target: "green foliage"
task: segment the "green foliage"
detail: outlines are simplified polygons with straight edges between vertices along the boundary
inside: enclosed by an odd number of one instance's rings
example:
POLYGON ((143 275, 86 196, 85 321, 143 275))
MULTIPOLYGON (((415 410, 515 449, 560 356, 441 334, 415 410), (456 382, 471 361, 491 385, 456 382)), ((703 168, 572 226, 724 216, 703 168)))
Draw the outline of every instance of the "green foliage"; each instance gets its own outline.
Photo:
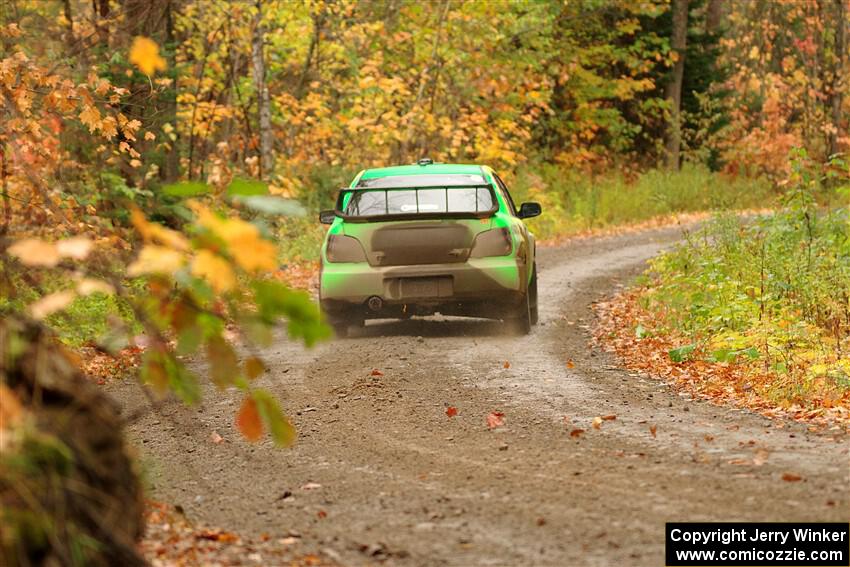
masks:
POLYGON ((287 321, 289 336, 302 339, 308 346, 312 346, 316 341, 330 337, 330 330, 320 319, 317 305, 312 300, 307 293, 294 291, 279 282, 270 280, 255 281, 252 285, 259 318, 268 325, 280 318, 285 317, 287 321))
POLYGON ((298 201, 267 195, 249 195, 251 196, 235 197, 234 201, 245 205, 250 210, 267 215, 299 216, 305 214, 305 209, 298 201))
POLYGON ((161 189, 162 193, 169 196, 182 198, 191 197, 208 194, 210 192, 210 188, 206 183, 195 181, 186 181, 182 182, 164 185, 161 189))
POLYGON ((252 397, 256 403, 256 406, 263 423, 269 431, 273 440, 276 445, 285 447, 293 444, 296 439, 296 430, 289 420, 284 416, 276 399, 266 391, 258 389, 252 392, 252 397))
MULTIPOLYGON (((95 343, 111 353, 126 344, 126 334, 138 332, 141 328, 134 318, 130 304, 124 299, 114 295, 96 292, 89 295, 76 297, 63 311, 49 316, 47 322, 65 344, 75 348, 95 343), (124 327, 124 335, 117 345, 111 339, 111 331, 116 324, 124 327)), ((15 294, 0 294, 0 313, 7 311, 22 312, 40 297, 40 292, 26 284, 20 275, 10 270, 11 285, 15 288, 15 294)), ((53 274, 39 274, 39 283, 40 291, 46 294, 65 288, 67 284, 66 278, 53 274)), ((128 281, 130 289, 138 288, 139 281, 128 281)), ((30 278, 37 277, 31 273, 30 278)))
MULTIPOLYGON (((787 207, 775 214, 748 220, 733 216, 721 216, 687 239, 686 243, 652 262, 652 271, 657 279, 646 299, 648 308, 661 313, 669 326, 704 344, 712 362, 748 361, 789 378, 790 382, 778 381, 769 394, 784 400, 795 400, 815 382, 847 392, 850 369, 850 208, 842 207, 823 210, 818 207, 818 199, 837 192, 823 188, 822 179, 803 153, 797 153, 792 165, 795 174, 784 198, 787 207)), ((682 348, 669 352, 673 361, 684 360, 687 353, 682 348)))
POLYGON ((260 181, 240 178, 234 178, 227 187, 226 194, 231 197, 245 197, 265 195, 269 193, 267 184, 260 181))
POLYGON ((690 358, 696 348, 697 344, 689 344, 683 346, 672 349, 668 352, 670 358, 673 362, 680 363, 690 358))

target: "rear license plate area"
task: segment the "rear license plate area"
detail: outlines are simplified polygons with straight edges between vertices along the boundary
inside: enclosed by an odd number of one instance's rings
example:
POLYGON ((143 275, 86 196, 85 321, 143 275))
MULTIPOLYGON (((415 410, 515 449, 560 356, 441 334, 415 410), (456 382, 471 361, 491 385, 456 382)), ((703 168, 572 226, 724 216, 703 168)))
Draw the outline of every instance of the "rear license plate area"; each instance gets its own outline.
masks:
POLYGON ((433 298, 450 297, 453 293, 453 281, 451 277, 416 277, 412 278, 400 278, 397 280, 400 299, 433 298))

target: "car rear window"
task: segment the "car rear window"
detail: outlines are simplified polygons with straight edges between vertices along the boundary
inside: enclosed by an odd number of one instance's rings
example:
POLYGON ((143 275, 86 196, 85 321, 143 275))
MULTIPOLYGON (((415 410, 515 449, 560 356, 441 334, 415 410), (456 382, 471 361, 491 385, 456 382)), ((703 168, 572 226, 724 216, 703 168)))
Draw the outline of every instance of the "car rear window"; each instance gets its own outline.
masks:
POLYGON ((365 189, 353 191, 345 210, 346 215, 360 217, 388 215, 398 215, 440 213, 478 213, 490 211, 495 208, 492 191, 485 187, 429 187, 418 189, 414 188, 384 190, 378 189, 365 189))

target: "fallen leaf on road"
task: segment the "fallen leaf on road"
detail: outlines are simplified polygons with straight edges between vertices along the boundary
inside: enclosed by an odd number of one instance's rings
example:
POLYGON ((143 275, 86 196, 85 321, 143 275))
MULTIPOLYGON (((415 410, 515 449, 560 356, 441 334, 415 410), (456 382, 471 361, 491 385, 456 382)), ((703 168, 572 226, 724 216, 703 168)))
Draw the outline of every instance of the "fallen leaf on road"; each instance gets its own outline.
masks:
POLYGON ((566 363, 567 368, 573 369, 575 366, 573 359, 568 359, 566 363))
POLYGON ((320 510, 317 512, 317 516, 319 519, 323 519, 327 517, 327 512, 324 511, 324 510, 320 510))
POLYGON ((226 543, 239 541, 239 538, 235 534, 215 529, 200 530, 196 535, 196 539, 201 539, 226 543))
POLYGON ((370 374, 372 376, 383 376, 384 374, 383 372, 377 369, 373 369, 370 374))
POLYGON ((570 436, 575 438, 579 437, 585 433, 585 430, 581 429, 574 429, 570 432, 570 436))
POLYGON ((211 433, 210 438, 211 442, 215 444, 221 444, 224 440, 221 435, 214 431, 214 432, 211 433))
POLYGON ((300 488, 303 490, 314 490, 322 488, 322 485, 317 483, 311 482, 305 484, 300 488))
POLYGON ((503 365, 504 368, 506 369, 510 368, 511 365, 509 361, 505 361, 503 365))
POLYGON ((712 442, 714 439, 715 438, 711 435, 705 435, 704 438, 706 442, 712 442))
POLYGON ((446 414, 448 417, 452 417, 456 416, 458 412, 457 408, 453 406, 449 406, 446 410, 446 414))
POLYGON ((769 456, 769 452, 765 449, 758 449, 755 453, 753 460, 753 464, 757 466, 761 466, 767 462, 769 456))
POLYGON ((593 418, 592 423, 592 427, 595 429, 600 429, 603 422, 603 419, 599 416, 597 416, 593 418))
POLYGON ((728 464, 732 465, 736 465, 743 466, 753 464, 750 460, 742 458, 735 458, 737 459, 732 459, 727 461, 728 464))
POLYGON ((658 427, 654 424, 652 425, 650 425, 649 429, 651 434, 653 438, 656 438, 657 428, 658 427))
POLYGON ((504 422, 503 420, 504 414, 501 412, 492 412, 487 416, 486 420, 488 427, 491 429, 501 426, 504 422))
POLYGON ((792 473, 784 473, 782 476, 782 480, 786 481, 787 482, 795 482, 800 481, 802 480, 802 476, 792 473))

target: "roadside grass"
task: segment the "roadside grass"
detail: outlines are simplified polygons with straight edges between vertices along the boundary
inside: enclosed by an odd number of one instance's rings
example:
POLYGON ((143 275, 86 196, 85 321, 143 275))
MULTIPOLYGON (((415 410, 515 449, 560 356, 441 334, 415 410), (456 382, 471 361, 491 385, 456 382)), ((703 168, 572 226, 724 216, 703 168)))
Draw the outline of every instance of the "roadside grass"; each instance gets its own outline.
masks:
POLYGON ((511 188, 515 201, 539 201, 543 206, 544 214, 528 221, 528 225, 539 239, 545 240, 564 237, 595 230, 640 223, 652 219, 685 213, 770 207, 776 201, 777 194, 766 180, 741 177, 731 177, 694 165, 685 165, 681 171, 650 170, 633 179, 616 172, 594 177, 587 176, 552 165, 522 167, 518 172, 511 188))
MULTIPOLYGON (((110 331, 113 327, 109 321, 120 321, 134 333, 140 331, 140 327, 133 317, 131 307, 124 301, 114 295, 97 292, 84 296, 79 296, 65 309, 47 317, 46 322, 57 334, 64 343, 73 348, 78 348, 100 341, 109 340, 110 331)), ((23 281, 20 274, 10 271, 8 275, 11 280, 11 289, 15 289, 15 295, 0 294, 0 312, 25 312, 29 306, 44 295, 69 288, 66 279, 54 274, 44 273, 39 275, 39 284, 40 292, 23 281)), ((112 345, 119 349, 123 345, 112 345)), ((133 290, 139 292, 143 290, 133 290)))
POLYGON ((691 390, 710 397, 730 397, 751 407, 781 409, 802 418, 829 415, 850 424, 850 211, 847 192, 823 189, 818 181, 799 170, 784 199, 784 208, 774 214, 748 221, 732 215, 720 215, 673 250, 654 259, 637 287, 599 308, 603 321, 598 337, 609 342, 629 366, 673 378, 691 390), (834 208, 824 209, 817 204, 828 200, 834 208))

